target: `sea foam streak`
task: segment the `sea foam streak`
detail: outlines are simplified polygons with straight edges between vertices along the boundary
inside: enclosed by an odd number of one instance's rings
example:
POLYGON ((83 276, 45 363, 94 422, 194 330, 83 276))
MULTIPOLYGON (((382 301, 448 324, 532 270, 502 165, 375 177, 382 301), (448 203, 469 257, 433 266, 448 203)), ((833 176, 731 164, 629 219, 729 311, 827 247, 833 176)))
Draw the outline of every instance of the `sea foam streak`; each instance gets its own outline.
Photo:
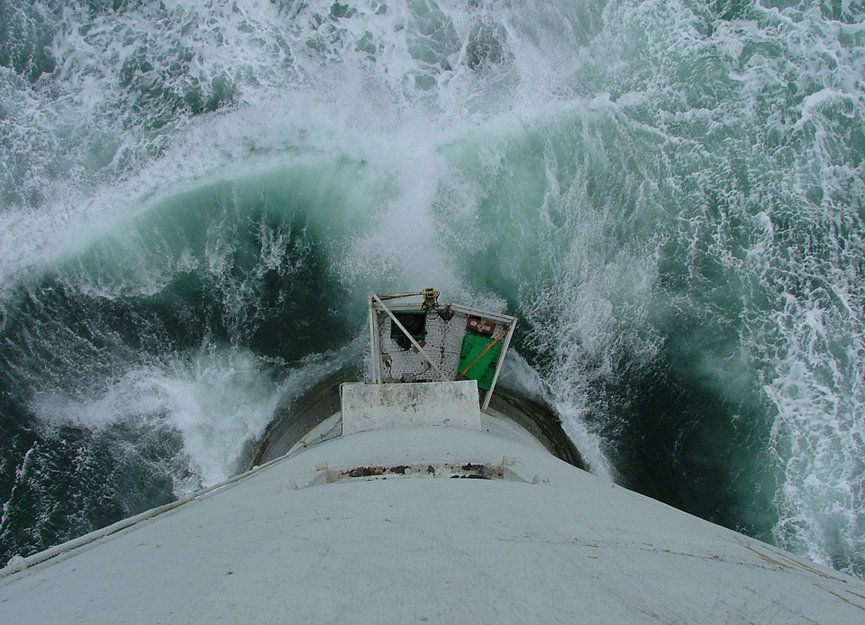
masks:
MULTIPOLYGON (((244 0, 197 3, 168 0, 131 6, 11 2, 4 5, 0 87, 4 149, 0 155, 0 294, 6 446, 2 448, 5 553, 32 550, 110 520, 94 514, 95 501, 117 501, 120 486, 101 488, 93 477, 135 456, 127 476, 168 476, 175 493, 229 475, 279 399, 324 375, 320 358, 345 362, 360 353, 363 298, 368 290, 436 285, 453 298, 512 310, 523 319, 511 380, 552 404, 596 471, 689 510, 859 575, 865 575, 865 506, 861 486, 863 447, 863 206, 865 33, 860 9, 852 4, 777 2, 489 2, 308 2, 244 0), (62 475, 80 477, 82 505, 60 502, 62 475), (313 308, 318 324, 306 325, 300 301, 313 308)), ((122 515, 165 494, 115 505, 122 515)))

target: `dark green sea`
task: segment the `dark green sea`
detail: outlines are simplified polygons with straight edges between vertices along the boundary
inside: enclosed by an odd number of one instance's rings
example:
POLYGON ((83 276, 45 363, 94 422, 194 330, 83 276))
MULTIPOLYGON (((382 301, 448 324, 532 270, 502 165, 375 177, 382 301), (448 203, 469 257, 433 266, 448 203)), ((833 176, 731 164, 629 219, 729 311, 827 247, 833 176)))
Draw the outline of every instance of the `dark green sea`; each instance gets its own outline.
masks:
POLYGON ((238 473, 276 410, 342 366, 367 359, 366 294, 437 286, 447 299, 520 316, 515 352, 504 374, 507 384, 550 403, 595 474, 705 518, 865 578, 865 4, 859 1, 709 0, 439 0, 297 0, 0 0, 0 561, 38 551, 238 473))

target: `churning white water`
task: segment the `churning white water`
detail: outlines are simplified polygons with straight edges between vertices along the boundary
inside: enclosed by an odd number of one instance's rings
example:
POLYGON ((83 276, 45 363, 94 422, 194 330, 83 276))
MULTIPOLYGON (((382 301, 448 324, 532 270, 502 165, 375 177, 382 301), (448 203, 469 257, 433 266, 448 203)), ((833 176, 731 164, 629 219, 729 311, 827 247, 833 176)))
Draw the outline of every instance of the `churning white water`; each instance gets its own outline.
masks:
POLYGON ((0 458, 0 556, 31 552, 232 474, 277 407, 343 364, 363 359, 363 301, 367 292, 435 285, 450 299, 510 310, 522 319, 509 381, 551 403, 594 471, 664 501, 857 575, 865 575, 864 245, 865 11, 858 3, 747 1, 545 2, 318 0, 7 2, 0 6, 0 458))

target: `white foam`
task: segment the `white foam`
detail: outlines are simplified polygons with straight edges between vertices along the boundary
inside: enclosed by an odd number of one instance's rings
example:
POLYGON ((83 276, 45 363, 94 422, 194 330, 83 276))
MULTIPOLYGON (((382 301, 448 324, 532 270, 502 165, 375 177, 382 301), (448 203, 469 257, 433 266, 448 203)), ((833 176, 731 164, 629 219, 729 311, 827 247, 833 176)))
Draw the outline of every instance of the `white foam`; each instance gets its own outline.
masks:
MULTIPOLYGON (((240 469, 238 465, 248 444, 260 438, 280 402, 290 401, 337 367, 343 358, 336 354, 308 358, 305 364, 280 380, 262 359, 245 350, 206 348, 185 358, 175 358, 160 366, 134 368, 112 383, 103 391, 82 392, 77 398, 57 392, 40 394, 31 404, 31 408, 47 427, 72 425, 98 431, 122 423, 135 423, 135 431, 168 428, 182 434, 184 459, 182 463, 200 481, 193 483, 175 480, 175 494, 179 496, 191 490, 226 480, 240 469)), ((164 458, 166 465, 173 465, 176 459, 164 458)), ((134 454, 134 439, 124 443, 131 445, 134 454)))
MULTIPOLYGON (((855 135, 863 119, 865 60, 861 19, 844 3, 842 20, 822 16, 820 8, 746 6, 729 21, 694 3, 525 2, 520 4, 439 2, 439 34, 455 33, 459 43, 431 40, 445 52, 433 61, 417 58, 418 16, 408 3, 357 2, 353 16, 331 17, 331 0, 290 3, 244 0, 201 3, 169 0, 90 17, 87 6, 64 8, 53 44, 58 71, 32 86, 0 67, 10 151, 21 171, 15 183, 24 199, 0 212, 0 295, 29 280, 66 265, 107 236, 131 236, 133 221, 169 198, 218 180, 241 182, 267 171, 335 171, 337 162, 366 163, 353 182, 337 181, 348 198, 344 206, 323 208, 318 223, 330 223, 328 255, 344 286, 361 293, 389 284, 402 287, 434 284, 456 299, 518 304, 532 329, 532 346, 545 354, 538 382, 596 472, 613 476, 598 425, 587 424, 590 384, 621 379, 623 360, 646 366, 657 357, 663 338, 655 327, 680 311, 734 337, 723 349, 707 345, 702 374, 726 400, 761 399, 774 422, 770 440, 778 481, 776 540, 823 562, 862 560, 865 504, 861 495, 863 318, 861 198, 865 196, 862 150, 855 135), (466 65, 469 37, 480 24, 503 36, 503 60, 476 70, 466 65), (205 98, 223 77, 235 88, 230 105, 214 114, 191 116, 182 101, 198 87, 205 98), (677 288, 662 285, 661 257, 666 244, 681 252, 677 288), (508 284, 489 284, 472 273, 482 268, 508 284), (492 266, 468 267, 479 256, 492 266)), ((85 400, 43 396, 37 409, 98 428, 137 411, 164 415, 179 430, 204 480, 223 474, 243 439, 258 429, 274 394, 260 365, 241 351, 145 366, 137 364, 102 395, 85 400), (258 407, 249 416, 218 388, 224 382, 258 407), (259 372, 245 378, 243 361, 259 372)), ((79 288, 97 297, 157 293, 180 270, 225 274, 228 250, 215 244, 202 259, 180 250, 169 263, 131 252, 129 279, 113 285, 79 278, 79 288)), ((277 241, 259 260, 263 269, 279 256, 277 241)))

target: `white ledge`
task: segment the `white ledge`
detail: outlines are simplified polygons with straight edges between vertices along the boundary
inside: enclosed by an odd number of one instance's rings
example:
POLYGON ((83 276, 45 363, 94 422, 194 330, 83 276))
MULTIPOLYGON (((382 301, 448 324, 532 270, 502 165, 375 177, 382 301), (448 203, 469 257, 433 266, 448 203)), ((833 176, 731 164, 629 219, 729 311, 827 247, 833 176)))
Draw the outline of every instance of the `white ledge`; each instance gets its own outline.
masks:
POLYGON ((343 435, 384 428, 414 426, 447 426, 479 431, 481 426, 478 390, 475 380, 462 381, 419 383, 380 384, 347 383, 342 385, 341 392, 343 435))

